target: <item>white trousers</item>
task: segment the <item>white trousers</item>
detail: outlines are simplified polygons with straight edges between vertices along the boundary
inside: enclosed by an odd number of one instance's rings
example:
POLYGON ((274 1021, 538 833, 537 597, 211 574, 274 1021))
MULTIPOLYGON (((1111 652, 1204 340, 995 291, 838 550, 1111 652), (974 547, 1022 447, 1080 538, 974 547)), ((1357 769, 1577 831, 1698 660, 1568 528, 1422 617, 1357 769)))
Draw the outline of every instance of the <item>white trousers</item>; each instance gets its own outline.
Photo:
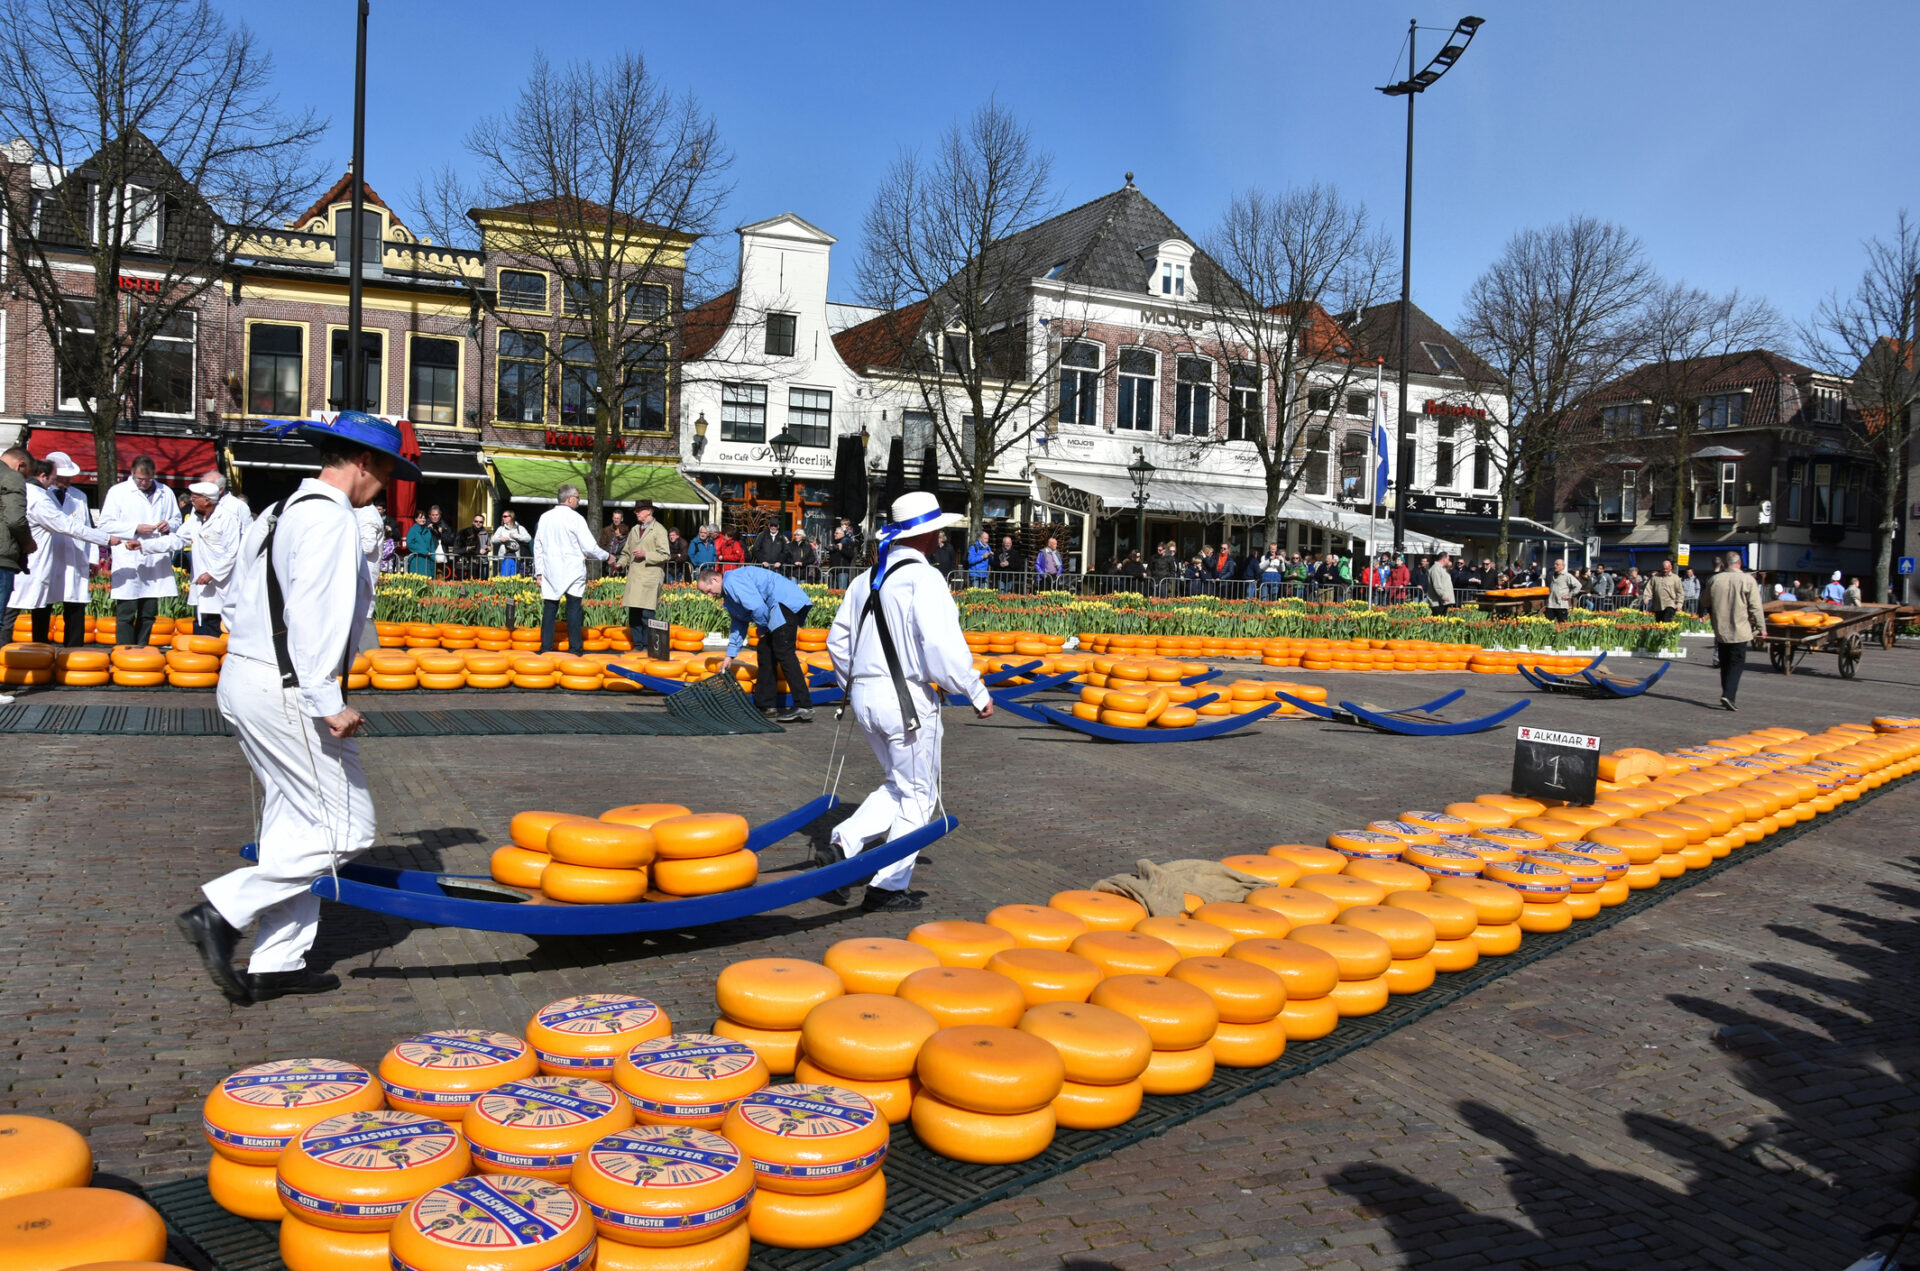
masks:
POLYGON ((370 848, 374 839, 374 811, 354 739, 334 738, 323 721, 301 713, 297 689, 283 688, 275 666, 230 654, 223 663, 216 696, 222 715, 235 730, 240 746, 262 789, 257 862, 215 879, 202 887, 207 900, 237 929, 260 923, 248 970, 260 973, 301 969, 317 934, 320 900, 308 887, 335 866, 370 848))
MULTIPOLYGON (((834 829, 832 839, 846 857, 933 821, 939 798, 942 735, 941 707, 936 697, 923 686, 909 682, 922 726, 912 734, 904 735, 898 696, 890 679, 862 678, 854 681, 849 695, 853 718, 871 746, 884 774, 884 783, 867 797, 853 815, 834 829)), ((917 852, 877 872, 869 885, 886 890, 903 890, 909 887, 917 852)))

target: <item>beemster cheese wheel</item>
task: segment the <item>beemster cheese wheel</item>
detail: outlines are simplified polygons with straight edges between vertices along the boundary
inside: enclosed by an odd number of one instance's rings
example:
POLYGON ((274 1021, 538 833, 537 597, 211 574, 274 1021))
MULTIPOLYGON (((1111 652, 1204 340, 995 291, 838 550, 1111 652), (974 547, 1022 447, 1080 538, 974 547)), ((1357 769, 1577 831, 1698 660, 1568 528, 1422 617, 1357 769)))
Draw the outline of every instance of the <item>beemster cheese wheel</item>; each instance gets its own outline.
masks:
POLYGON ((1095 929, 1076 939, 1068 950, 1095 963, 1105 975, 1132 974, 1163 974, 1183 956, 1176 947, 1164 940, 1144 932, 1095 929))
POLYGON ((921 923, 909 931, 907 939, 931 949, 945 966, 984 967, 993 954, 1018 946, 1013 935, 999 927, 984 923, 946 920, 921 923))
POLYGON ((1284 1023, 1277 1017, 1254 1023, 1231 1023, 1223 1021, 1208 1044, 1218 1066, 1236 1068, 1258 1068, 1276 1062, 1284 1052, 1287 1037, 1284 1023))
POLYGON ((1113 1009, 1143 1025, 1157 1050, 1185 1050, 1205 1045, 1219 1022, 1219 1010, 1210 996, 1190 983, 1167 976, 1130 974, 1107 978, 1090 994, 1089 1003, 1113 1009))
POLYGON ((658 858, 664 860, 695 859, 723 855, 746 848, 750 828, 744 817, 731 813, 697 813, 655 821, 649 828, 654 840, 658 858))
POLYGON ((634 1245, 603 1237, 596 1247, 594 1271, 745 1271, 751 1254, 753 1239, 743 1219, 722 1234, 690 1244, 668 1247, 634 1245))
POLYGON ((278 1163, 280 1199, 293 1216, 318 1226, 345 1231, 385 1231, 413 1198, 469 1172, 471 1161, 468 1145, 451 1124, 406 1111, 380 1110, 337 1115, 308 1128, 289 1145, 278 1163))
POLYGON ((1401 822, 1431 830, 1441 834, 1470 833, 1478 824, 1454 813, 1444 811, 1416 810, 1403 812, 1399 818, 1401 822))
POLYGON ((1332 924, 1309 924, 1295 929, 1288 937, 1289 941, 1310 945, 1331 954, 1338 966, 1341 982, 1368 980, 1383 974, 1392 957, 1391 947, 1385 939, 1371 932, 1336 923, 1332 924))
POLYGON ((1245 903, 1274 911, 1286 919, 1290 927, 1307 924, 1332 921, 1341 907, 1337 901, 1319 892, 1294 886, 1282 887, 1277 886, 1253 890, 1248 895, 1245 903))
POLYGON ((389 1233, 385 1230, 350 1232, 321 1227, 289 1216, 279 1225, 278 1252, 288 1271, 391 1271, 389 1233))
POLYGON ((217 1153, 209 1162, 207 1181, 208 1190, 214 1201, 229 1212, 252 1220, 278 1222, 289 1217, 278 1193, 276 1165, 243 1165, 217 1153))
POLYGON ((1019 1029, 1049 1042, 1060 1055, 1066 1080, 1089 1085, 1112 1085, 1133 1081, 1144 1071, 1153 1050, 1152 1038, 1141 1023, 1111 1008, 1084 1003, 1046 1003, 1029 1009, 1020 1020, 1019 1029))
POLYGON ((887 1151, 889 1126, 872 1102, 856 1092, 829 1085, 788 1084, 768 1087, 744 1098, 728 1114, 719 1133, 753 1160, 757 1188, 793 1194, 816 1194, 846 1190, 878 1171, 887 1151))
POLYGON ((538 1075, 496 1087, 476 1098, 460 1125, 477 1168, 481 1173, 524 1175, 565 1182, 580 1153, 605 1136, 629 1128, 635 1118, 626 1098, 607 1084, 587 1077, 538 1075))
POLYGON ((717 856, 677 860, 657 860, 649 867, 654 888, 666 895, 680 897, 712 895, 753 886, 758 876, 758 854, 750 850, 742 849, 717 856))
POLYGON ((1203 1044, 1197 1047, 1183 1050, 1156 1049, 1141 1079, 1145 1093, 1164 1096, 1189 1093, 1207 1084, 1213 1077, 1217 1061, 1210 1045, 1203 1044))
POLYGON ((691 815, 691 809, 678 804, 664 803, 635 803, 612 808, 600 814, 600 820, 649 830, 658 821, 670 818, 691 815))
POLYGON ((1006 1116, 979 1113, 952 1105, 925 1091, 915 1100, 911 1121, 916 1135, 931 1151, 951 1159, 982 1164, 1007 1164, 1031 1159, 1051 1145, 1057 1123, 1052 1105, 1029 1113, 1006 1116))
POLYGON ((893 1081, 912 1077, 921 1046, 942 1027, 930 1012, 909 1000, 881 994, 859 993, 830 999, 813 1008, 801 1024, 803 1053, 822 1067, 841 1076, 866 1081, 893 1081))
POLYGON ((93 1177, 93 1161, 86 1140, 76 1131, 62 1123, 45 1118, 16 1114, 0 1114, 0 1200, 32 1192, 85 1187, 93 1177))
POLYGON ((237 1163, 271 1167, 294 1136, 316 1122, 344 1113, 378 1109, 386 1105, 382 1089, 365 1069, 348 1062, 322 1058, 274 1061, 245 1068, 220 1081, 203 1104, 203 1134, 216 1153, 237 1163))
POLYGON ((903 1124, 909 1117, 913 1099, 920 1093, 917 1079, 911 1077, 885 1081, 866 1081, 834 1073, 816 1064, 803 1054, 797 1059, 792 1077, 796 1083, 833 1085, 861 1094, 873 1102, 890 1125, 903 1124))
POLYGON ((1228 957, 1248 961, 1272 971, 1280 977, 1289 1001, 1309 1000, 1326 996, 1339 981, 1338 961, 1323 949, 1288 939, 1255 938, 1238 942, 1229 952, 1228 957))
POLYGON ((611 1076, 617 1060, 638 1043, 669 1034, 673 1028, 665 1011, 645 998, 621 994, 588 994, 561 999, 543 1006, 529 1021, 526 1040, 533 1046, 541 1072, 551 1075, 611 1076))
POLYGON ((924 1090, 957 1107, 998 1115, 1015 1115, 1034 1111, 1052 1102, 1065 1078, 1064 1061, 1055 1047, 1042 1038, 1016 1028, 963 1026, 939 1030, 924 1043, 918 1057, 916 1073, 924 1090))
POLYGON ((25 1193, 0 1200, 0 1267, 7 1271, 50 1271, 107 1261, 158 1261, 166 1256, 166 1226, 158 1213, 147 1203, 123 1191, 89 1188, 62 1188, 25 1193))
POLYGON ((821 964, 794 958, 756 958, 733 963, 722 970, 715 983, 716 1004, 725 1016, 753 1028, 776 1030, 798 1030, 809 1011, 822 1002, 841 995, 846 991, 838 976, 821 964))
POLYGON ((412 1202, 393 1226, 389 1241, 392 1271, 574 1271, 592 1266, 596 1226, 586 1204, 566 1186, 545 1179, 512 1175, 487 1175, 460 1179, 424 1194, 412 1202))
POLYGON ((755 1191, 750 1206, 747 1227, 753 1240, 777 1248, 819 1248, 851 1242, 870 1230, 885 1211, 886 1179, 877 1171, 855 1186, 825 1194, 795 1194, 763 1189, 755 1191))
POLYGON ((1398 859, 1404 849, 1405 840, 1396 835, 1375 830, 1355 830, 1334 831, 1328 835, 1328 846, 1349 859, 1363 858, 1398 859))
POLYGON ((570 1185, 587 1202, 600 1235, 611 1243, 647 1247, 680 1247, 712 1240, 743 1224, 754 1187, 753 1162, 734 1144, 713 1131, 683 1126, 637 1126, 594 1143, 575 1164, 570 1185))
POLYGON ((997 953, 987 964, 986 970, 1004 975, 1019 985, 1028 1006, 1055 1001, 1083 1002, 1104 976, 1100 967, 1085 957, 1070 952, 1046 948, 1017 947, 997 953))
POLYGON ((548 852, 556 862, 605 869, 636 869, 648 865, 656 857, 653 835, 645 829, 598 820, 574 819, 558 822, 548 830, 546 843, 548 852))
POLYGON ((1444 836, 1439 846, 1467 852, 1479 857, 1483 864, 1488 861, 1517 859, 1520 849, 1508 844, 1487 839, 1476 834, 1465 836, 1444 836))
POLYGON ((1228 932, 1238 940, 1256 938, 1283 938, 1293 925, 1285 915, 1268 907, 1239 902, 1210 902, 1197 908, 1192 916, 1195 921, 1212 925, 1228 932))
POLYGON ((630 1102, 637 1120, 644 1124, 685 1125, 715 1130, 738 1100, 770 1083, 770 1068, 750 1045, 713 1034, 678 1033, 638 1043, 617 1061, 614 1080, 630 1102))
POLYGON ((378 1073, 390 1107, 458 1122, 470 1102, 481 1092, 507 1081, 533 1076, 538 1070, 538 1061, 531 1047, 519 1037, 484 1029, 449 1029, 415 1035, 396 1044, 381 1061, 378 1073))
POLYGON ((647 890, 648 872, 642 869, 605 869, 551 861, 541 873, 540 889, 551 899, 580 904, 632 904, 642 900, 647 890))
POLYGON ((577 814, 551 811, 524 811, 515 815, 510 822, 509 831, 512 843, 527 850, 546 851, 547 834, 555 823, 565 820, 588 819, 577 814))
POLYGON ((1237 937, 1227 930, 1189 917, 1167 916, 1152 916, 1135 925, 1134 931, 1165 941, 1176 949, 1182 957, 1217 956, 1231 948, 1237 937))
POLYGON ((1447 842, 1429 845, 1410 845, 1402 858, 1405 863, 1435 877, 1471 877, 1479 875, 1485 868, 1485 857, 1475 850, 1447 842))
MULTIPOLYGON (((1371 833, 1388 835, 1409 843, 1435 843, 1440 834, 1454 832, 1452 828, 1443 831, 1430 826, 1399 820, 1376 820, 1368 823, 1366 830, 1371 833)), ((1360 855, 1375 855, 1375 853, 1363 853, 1360 855)))
POLYGON ((1557 850, 1538 851, 1530 850, 1522 854, 1522 859, 1537 862, 1566 874, 1571 892, 1586 893, 1595 891, 1607 880, 1608 870, 1600 861, 1573 850, 1574 843, 1556 844, 1557 850))
POLYGON ((1054 893, 1047 905, 1078 916, 1093 931, 1111 930, 1127 931, 1148 914, 1145 907, 1132 899, 1112 893, 1089 890, 1070 890, 1054 893))
POLYGON ((1056 1125, 1069 1129, 1094 1130, 1118 1127, 1138 1114, 1143 1102, 1144 1084, 1137 1078, 1120 1084, 1096 1085, 1067 1081, 1052 1105, 1056 1125))
POLYGON ((1485 876, 1488 881, 1504 884, 1519 892, 1524 902, 1539 903, 1563 899, 1571 891, 1571 881, 1565 873, 1551 866, 1532 860, 1490 862, 1485 876))
POLYGON ((838 975, 848 994, 893 994, 906 977, 916 971, 940 965, 937 955, 925 947, 905 940, 874 937, 864 937, 839 941, 828 948, 822 959, 824 964, 838 975))
POLYGON ((552 859, 547 854, 506 844, 491 853, 489 873, 495 882, 534 891, 540 887, 542 874, 552 859))
POLYGON ((1087 923, 1076 915, 1054 906, 1011 904, 997 907, 986 916, 986 923, 1007 932, 1019 946, 1065 951, 1074 939, 1089 930, 1087 923))

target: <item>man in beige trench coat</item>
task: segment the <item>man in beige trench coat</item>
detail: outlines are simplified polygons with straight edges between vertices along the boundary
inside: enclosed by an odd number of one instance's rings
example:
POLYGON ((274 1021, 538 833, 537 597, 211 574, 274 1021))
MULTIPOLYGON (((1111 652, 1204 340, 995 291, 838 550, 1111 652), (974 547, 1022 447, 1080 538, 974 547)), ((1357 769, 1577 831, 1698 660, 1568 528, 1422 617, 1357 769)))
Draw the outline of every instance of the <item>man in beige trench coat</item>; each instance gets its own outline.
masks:
POLYGON ((636 524, 629 533, 615 560, 616 567, 624 566, 628 574, 623 599, 628 611, 630 640, 635 650, 644 651, 646 647, 647 626, 657 608, 660 589, 665 579, 665 567, 671 555, 668 533, 655 517, 653 503, 642 499, 635 508, 636 524))

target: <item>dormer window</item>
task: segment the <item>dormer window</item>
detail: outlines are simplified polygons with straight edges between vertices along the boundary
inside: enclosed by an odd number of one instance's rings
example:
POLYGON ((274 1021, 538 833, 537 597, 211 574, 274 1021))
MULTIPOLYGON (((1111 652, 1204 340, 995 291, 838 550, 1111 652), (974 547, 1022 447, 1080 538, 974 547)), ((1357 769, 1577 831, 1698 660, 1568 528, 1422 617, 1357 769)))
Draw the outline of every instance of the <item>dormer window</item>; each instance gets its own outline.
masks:
POLYGON ((1179 301, 1191 298, 1189 276, 1194 248, 1189 242, 1177 239, 1163 241, 1152 249, 1152 268, 1148 278, 1147 291, 1165 300, 1179 301))
POLYGON ((1186 265, 1169 262, 1162 262, 1160 289, 1162 295, 1180 297, 1184 298, 1186 287, 1186 265))

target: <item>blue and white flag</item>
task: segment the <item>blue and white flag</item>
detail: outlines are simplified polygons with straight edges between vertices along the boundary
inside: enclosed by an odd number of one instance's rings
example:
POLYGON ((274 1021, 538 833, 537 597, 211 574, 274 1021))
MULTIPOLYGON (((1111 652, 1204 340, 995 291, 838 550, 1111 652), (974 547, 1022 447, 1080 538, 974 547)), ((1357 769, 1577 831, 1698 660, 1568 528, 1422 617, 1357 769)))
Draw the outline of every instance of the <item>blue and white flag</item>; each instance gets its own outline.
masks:
POLYGON ((1383 505, 1393 482, 1392 470, 1394 446, 1391 434, 1387 426, 1387 401, 1384 389, 1376 389, 1375 400, 1373 445, 1374 459, 1372 478, 1371 503, 1376 506, 1383 505))

